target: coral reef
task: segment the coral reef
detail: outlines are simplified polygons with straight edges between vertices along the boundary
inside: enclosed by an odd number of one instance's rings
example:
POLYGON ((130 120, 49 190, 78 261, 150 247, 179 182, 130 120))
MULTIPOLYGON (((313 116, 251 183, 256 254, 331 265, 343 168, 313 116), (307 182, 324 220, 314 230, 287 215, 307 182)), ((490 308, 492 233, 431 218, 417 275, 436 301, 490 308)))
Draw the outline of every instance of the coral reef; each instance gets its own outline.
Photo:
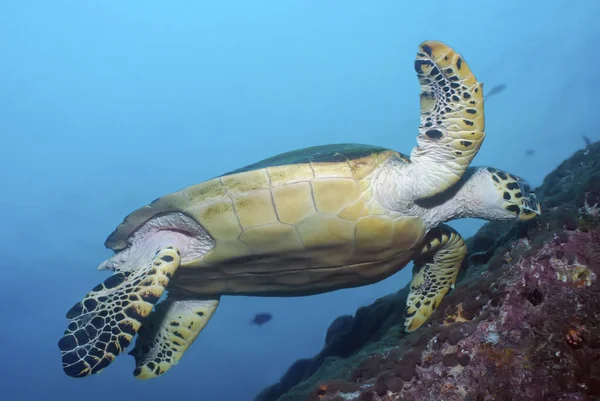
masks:
POLYGON ((404 334, 402 313, 408 288, 382 298, 356 312, 355 316, 341 316, 329 328, 323 350, 313 358, 297 361, 279 383, 263 391, 254 401, 382 401, 401 400, 430 401, 545 400, 568 401, 600 399, 600 223, 600 142, 578 152, 553 171, 536 190, 542 203, 543 215, 529 222, 489 222, 473 237, 468 239, 469 253, 455 289, 451 291, 426 325, 413 333, 404 334))

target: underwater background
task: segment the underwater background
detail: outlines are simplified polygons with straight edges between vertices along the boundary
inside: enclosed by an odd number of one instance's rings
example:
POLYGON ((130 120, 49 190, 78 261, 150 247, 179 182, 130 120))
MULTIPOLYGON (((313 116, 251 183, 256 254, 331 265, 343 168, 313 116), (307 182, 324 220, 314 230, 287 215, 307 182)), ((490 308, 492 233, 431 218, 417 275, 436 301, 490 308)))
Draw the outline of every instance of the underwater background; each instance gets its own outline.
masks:
MULTIPOLYGON (((133 378, 134 359, 124 354, 100 375, 76 380, 64 375, 57 343, 66 327, 65 311, 109 274, 95 271, 98 264, 112 254, 102 244, 125 215, 155 198, 278 153, 302 147, 341 142, 356 142, 389 147, 410 155, 419 122, 419 85, 412 66, 419 44, 425 40, 441 40, 463 55, 486 91, 500 84, 506 88, 486 100, 486 140, 472 165, 490 165, 524 177, 535 187, 564 159, 599 137, 599 1, 430 1, 426 2, 313 0, 297 1, 19 1, 0 1, 0 65, 1 211, 2 323, 0 333, 0 393, 3 400, 166 400, 246 401, 277 380, 296 359, 311 356, 321 349, 330 321, 407 285, 412 266, 375 285, 301 298, 223 297, 218 311, 176 367, 158 379, 143 382, 133 378), (259 312, 272 313, 273 320, 259 327, 248 322, 259 312)), ((464 220, 450 222, 467 239, 483 222, 464 220)))

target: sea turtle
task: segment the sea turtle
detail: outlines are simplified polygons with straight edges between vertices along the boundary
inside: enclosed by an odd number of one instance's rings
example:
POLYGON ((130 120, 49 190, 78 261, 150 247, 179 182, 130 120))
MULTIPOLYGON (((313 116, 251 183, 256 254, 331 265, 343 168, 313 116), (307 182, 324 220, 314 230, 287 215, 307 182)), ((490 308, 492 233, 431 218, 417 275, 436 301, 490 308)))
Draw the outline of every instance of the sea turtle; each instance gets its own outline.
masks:
POLYGON ((492 167, 468 167, 484 140, 484 108, 482 88, 462 56, 443 43, 428 41, 421 44, 414 64, 420 84, 421 121, 417 143, 410 156, 384 148, 354 143, 312 147, 279 155, 162 197, 128 215, 104 243, 116 253, 98 267, 115 272, 68 311, 69 326, 59 342, 64 370, 68 376, 83 377, 103 370, 128 346, 137 332, 138 338, 131 354, 136 359, 135 377, 154 378, 175 365, 215 312, 222 295, 301 296, 374 283, 392 275, 414 260, 414 269, 405 311, 405 331, 413 331, 425 322, 453 286, 467 250, 463 238, 443 222, 466 217, 490 220, 511 219, 527 220, 541 213, 540 205, 527 183, 520 178, 492 167), (166 289, 169 297, 158 302, 166 289))

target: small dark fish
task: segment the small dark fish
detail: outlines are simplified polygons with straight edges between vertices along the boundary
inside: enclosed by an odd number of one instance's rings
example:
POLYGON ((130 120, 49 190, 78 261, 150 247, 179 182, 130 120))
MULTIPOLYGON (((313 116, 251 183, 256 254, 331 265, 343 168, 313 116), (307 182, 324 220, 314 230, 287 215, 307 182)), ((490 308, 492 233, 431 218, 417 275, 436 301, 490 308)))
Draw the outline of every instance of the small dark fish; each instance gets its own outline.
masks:
POLYGON ((586 145, 586 147, 590 146, 592 142, 590 138, 587 136, 582 134, 582 137, 586 145))
POLYGON ((535 154, 535 150, 533 149, 527 149, 525 152, 526 155, 530 156, 535 154))
POLYGON ((253 320, 250 321, 250 324, 255 324, 259 326, 271 320, 273 316, 269 313, 259 313, 254 316, 253 320))
POLYGON ((484 96, 484 100, 491 96, 497 95, 498 94, 502 92, 506 89, 507 85, 503 84, 499 84, 491 88, 489 92, 484 96))

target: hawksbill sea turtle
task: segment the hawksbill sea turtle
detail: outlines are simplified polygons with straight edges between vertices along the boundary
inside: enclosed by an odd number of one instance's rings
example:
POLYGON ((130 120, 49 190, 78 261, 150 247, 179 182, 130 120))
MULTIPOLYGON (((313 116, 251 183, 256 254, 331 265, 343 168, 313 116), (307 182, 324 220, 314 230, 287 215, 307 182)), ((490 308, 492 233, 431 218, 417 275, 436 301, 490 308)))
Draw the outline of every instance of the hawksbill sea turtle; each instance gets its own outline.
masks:
POLYGON ((467 251, 463 237, 443 222, 468 217, 489 220, 530 219, 541 213, 540 204, 527 183, 521 178, 491 167, 468 167, 485 139, 483 85, 479 83, 462 56, 443 43, 428 40, 420 45, 414 66, 420 83, 421 120, 417 142, 409 157, 391 149, 359 144, 341 144, 312 147, 281 154, 159 198, 129 214, 104 243, 116 253, 98 267, 115 272, 67 311, 68 327, 59 342, 63 368, 68 376, 83 377, 102 371, 139 335, 131 353, 136 359, 135 377, 144 379, 158 377, 177 363, 213 315, 223 295, 262 296, 303 296, 370 284, 391 276, 413 260, 414 266, 405 312, 405 330, 410 333, 424 324, 454 284, 467 251), (166 289, 169 296, 159 302, 166 289))

